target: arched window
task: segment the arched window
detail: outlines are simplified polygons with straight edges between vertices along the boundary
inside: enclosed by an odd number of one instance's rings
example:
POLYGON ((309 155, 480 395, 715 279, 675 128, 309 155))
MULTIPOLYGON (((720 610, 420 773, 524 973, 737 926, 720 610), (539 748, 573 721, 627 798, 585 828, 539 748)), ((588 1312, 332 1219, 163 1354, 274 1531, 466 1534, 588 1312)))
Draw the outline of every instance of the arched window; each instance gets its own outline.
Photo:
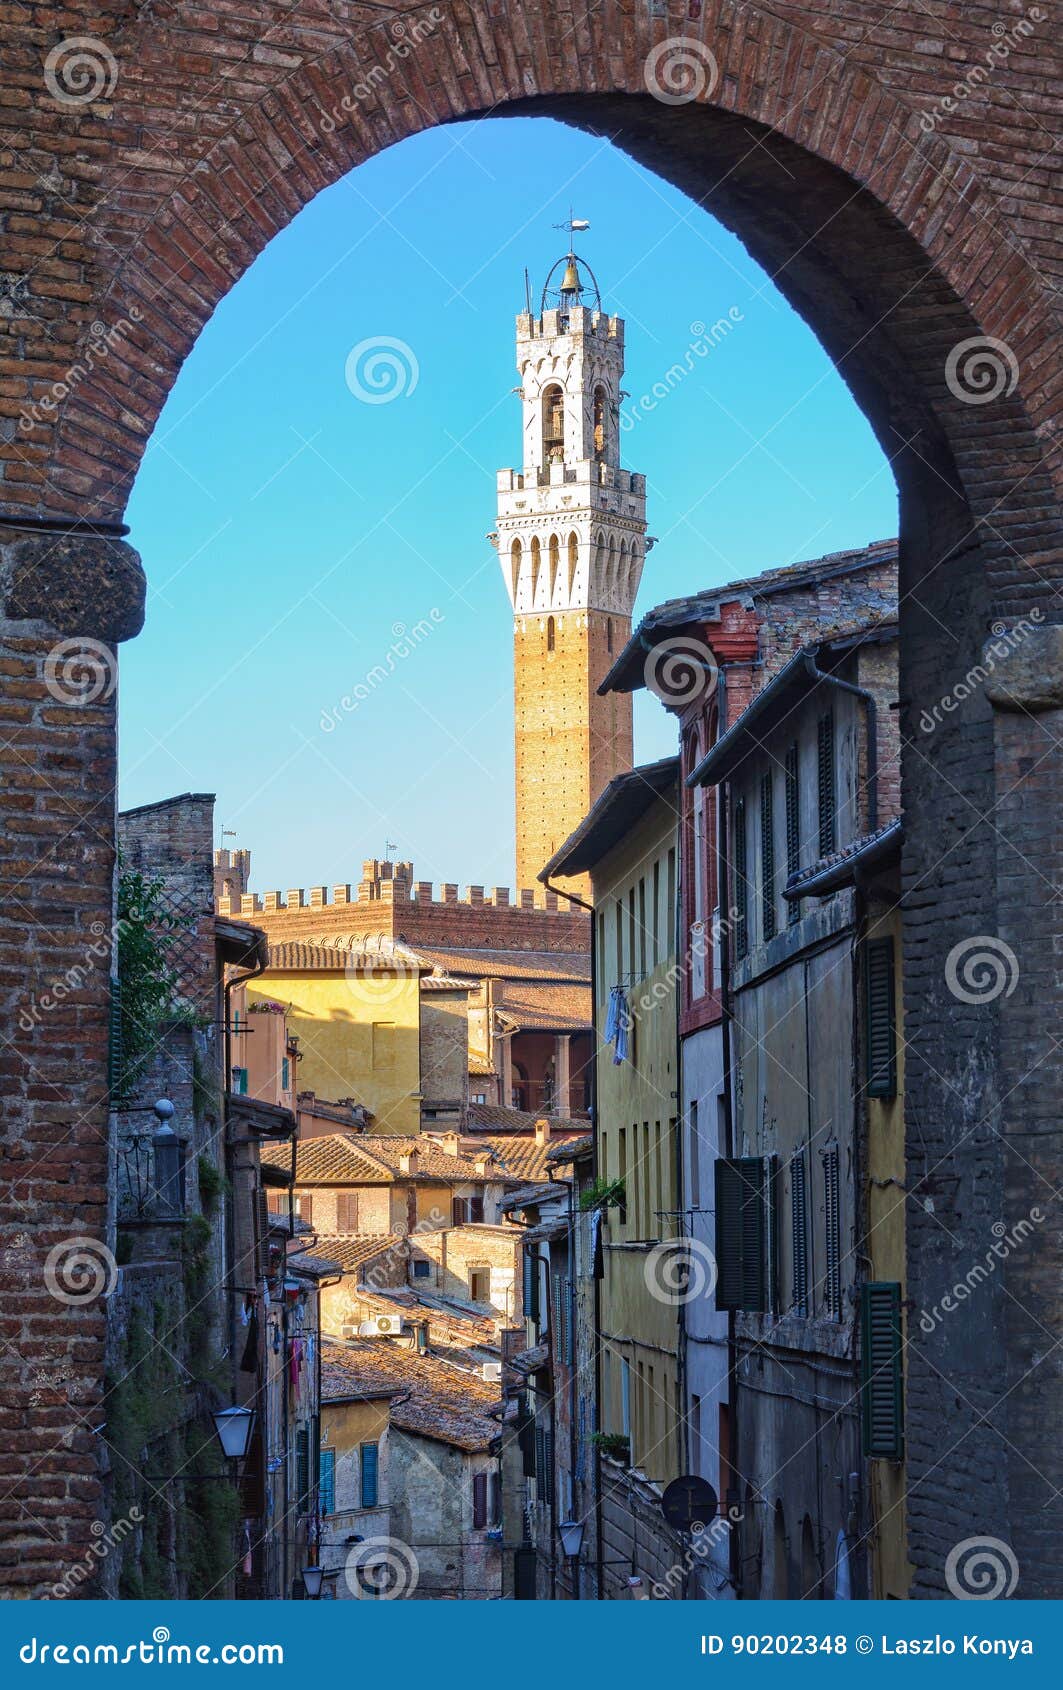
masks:
POLYGON ((532 599, 534 603, 538 593, 539 579, 541 563, 541 548, 538 536, 533 536, 530 544, 531 556, 531 571, 532 599))
POLYGON ((617 554, 615 538, 611 538, 609 543, 605 577, 605 589, 607 598, 611 603, 616 591, 617 561, 617 554))
POLYGON ((551 534, 549 541, 549 600, 552 604, 557 584, 560 564, 560 548, 559 539, 556 534, 551 534))
POLYGON ((604 456, 606 451, 606 442, 608 397, 605 388, 599 385, 595 388, 593 400, 593 426, 594 448, 596 456, 600 458, 604 456))
POLYGON ((563 387, 557 384, 552 384, 544 390, 542 401, 543 455, 544 465, 564 462, 565 428, 563 387))
POLYGON ((546 639, 548 652, 552 652, 555 650, 556 636, 555 620, 553 616, 550 616, 547 621, 546 639))
POLYGON ((614 649, 613 619, 607 616, 606 623, 607 652, 611 655, 614 649))
POLYGON ((566 585, 566 602, 571 603, 574 590, 578 563, 578 535, 573 531, 568 538, 568 577, 566 585))

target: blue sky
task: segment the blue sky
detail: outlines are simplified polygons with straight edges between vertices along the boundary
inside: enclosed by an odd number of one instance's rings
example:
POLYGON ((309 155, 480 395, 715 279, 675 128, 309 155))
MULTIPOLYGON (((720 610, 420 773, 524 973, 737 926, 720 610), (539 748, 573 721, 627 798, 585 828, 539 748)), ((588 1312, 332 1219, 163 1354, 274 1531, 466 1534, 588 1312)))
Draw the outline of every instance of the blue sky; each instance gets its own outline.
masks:
MULTIPOLYGON (((527 265, 536 291, 567 238, 552 227, 573 211, 593 224, 577 245, 596 271, 606 307, 627 318, 627 389, 636 401, 688 350, 698 325, 732 314, 732 331, 623 437, 626 465, 647 474, 650 533, 659 537, 644 574, 637 615, 659 600, 895 532, 895 483, 869 428, 816 340, 734 238, 688 199, 609 145, 554 122, 519 118, 441 128, 390 149, 317 198, 268 248, 220 306, 187 361, 158 423, 127 513, 150 580, 147 628, 122 654, 122 807, 191 789, 218 793, 216 820, 252 851, 256 889, 359 879, 361 861, 394 842, 422 879, 513 884, 511 613, 487 534, 494 526, 495 470, 518 464, 520 436, 513 335, 527 265), (385 404, 360 401, 344 376, 352 347, 383 336, 396 341, 398 397, 385 404), (383 665, 388 678, 366 688, 366 676, 383 665)), ((641 761, 674 748, 673 721, 651 696, 636 705, 636 755, 641 761)))

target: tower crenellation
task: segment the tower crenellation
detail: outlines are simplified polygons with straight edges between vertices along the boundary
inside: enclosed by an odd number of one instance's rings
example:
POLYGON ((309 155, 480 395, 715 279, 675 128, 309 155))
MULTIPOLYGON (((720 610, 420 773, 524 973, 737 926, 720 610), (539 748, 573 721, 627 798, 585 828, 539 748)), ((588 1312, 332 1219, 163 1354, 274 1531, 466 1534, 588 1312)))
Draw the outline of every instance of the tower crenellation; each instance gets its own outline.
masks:
POLYGON ((497 477, 497 527, 492 536, 514 616, 517 880, 527 885, 578 824, 613 775, 633 766, 631 699, 626 693, 598 697, 597 687, 630 634, 632 611, 647 553, 645 477, 621 466, 619 417, 625 346, 623 318, 603 312, 598 286, 588 266, 570 249, 548 276, 538 315, 527 309, 516 318, 516 357, 522 418, 522 468, 502 470, 497 477))

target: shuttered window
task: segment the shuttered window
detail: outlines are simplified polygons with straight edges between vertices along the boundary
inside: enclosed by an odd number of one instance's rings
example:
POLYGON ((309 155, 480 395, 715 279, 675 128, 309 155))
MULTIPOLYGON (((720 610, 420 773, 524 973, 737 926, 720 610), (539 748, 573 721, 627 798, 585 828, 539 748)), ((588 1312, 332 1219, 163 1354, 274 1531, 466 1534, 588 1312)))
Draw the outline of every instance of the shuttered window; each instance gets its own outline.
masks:
POLYGON ((767 1310, 768 1302, 767 1264, 767 1239, 768 1170, 764 1158, 744 1157, 735 1159, 718 1159, 715 1164, 716 1252, 718 1271, 716 1302, 718 1308, 754 1312, 767 1310))
POLYGON ((255 1248, 257 1255, 257 1272, 260 1277, 268 1277, 272 1267, 269 1237, 270 1218, 266 1191, 261 1187, 256 1187, 251 1196, 251 1235, 255 1242, 255 1248))
POLYGON ((553 1488, 553 1451, 554 1441, 552 1433, 543 1426, 537 1424, 535 1434, 535 1471, 538 1499, 547 1504, 552 1504, 554 1499, 553 1488))
POLYGON ((839 1169, 839 1152, 837 1146, 831 1146, 823 1154, 825 1217, 825 1264, 824 1297, 828 1318, 835 1320, 841 1320, 841 1243, 839 1169))
POLYGON ((748 920, 748 874, 745 802, 740 800, 734 807, 734 832, 733 855, 734 862, 735 944, 735 956, 740 959, 748 955, 749 943, 748 920))
POLYGON ((538 1259, 534 1251, 526 1246, 523 1253, 523 1300, 525 1317, 537 1326, 540 1319, 538 1259))
POLYGON ((360 1447, 360 1496, 362 1508, 374 1508, 378 1506, 379 1484, 379 1450, 377 1442, 363 1443, 360 1447))
POLYGON ((791 1161, 791 1249, 792 1271, 792 1309, 794 1314, 806 1319, 809 1314, 808 1286, 809 1280, 808 1237, 807 1172, 805 1152, 803 1148, 796 1150, 791 1161))
POLYGON ((818 726, 818 791, 819 813, 819 852, 821 857, 832 854, 836 847, 836 797, 834 735, 834 721, 833 712, 829 712, 820 718, 818 726))
POLYGON ((866 1456, 898 1461, 903 1458, 903 1400, 901 1288, 897 1282, 870 1282, 861 1288, 861 1344, 863 1449, 866 1456))
POLYGON ((480 1473, 473 1476, 473 1516, 472 1521, 473 1529, 480 1530, 485 1529, 488 1523, 488 1478, 486 1473, 480 1473))
POLYGON ((321 1449, 319 1460, 319 1510, 324 1516, 335 1512, 335 1451, 331 1449, 321 1449))
POLYGON ((760 791, 760 861, 761 883, 761 936, 764 941, 768 941, 775 935, 777 923, 776 916, 775 859, 774 834, 773 785, 771 772, 762 777, 760 791))
POLYGON ((897 1080, 894 969, 894 943, 891 937, 872 939, 866 946, 866 1075, 868 1096, 890 1099, 896 1095, 897 1080))
MULTIPOLYGON (((785 761, 786 861, 787 879, 800 871, 800 813, 799 750, 796 740, 788 748, 785 761)), ((801 900, 787 900, 787 920, 791 925, 797 922, 801 915, 801 900)))
POLYGON ((110 978, 108 1042, 108 1088, 113 1100, 120 1096, 123 1074, 123 1048, 120 982, 115 976, 110 978))
POLYGON ((295 1443, 295 1507, 297 1512, 305 1512, 309 1505, 310 1473, 310 1428, 304 1425, 297 1428, 295 1443))

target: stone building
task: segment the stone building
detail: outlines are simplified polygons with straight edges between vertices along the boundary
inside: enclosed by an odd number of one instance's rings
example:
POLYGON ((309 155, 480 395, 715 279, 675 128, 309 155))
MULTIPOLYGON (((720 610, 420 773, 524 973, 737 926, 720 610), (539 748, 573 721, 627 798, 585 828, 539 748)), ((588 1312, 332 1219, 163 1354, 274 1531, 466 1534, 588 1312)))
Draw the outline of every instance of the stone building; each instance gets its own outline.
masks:
POLYGON ((633 763, 631 701, 620 695, 601 696, 597 686, 630 633, 631 615, 647 551, 644 477, 621 468, 619 411, 624 362, 624 321, 603 311, 598 285, 588 267, 570 250, 548 276, 536 313, 529 307, 516 318, 516 348, 522 410, 522 469, 499 471, 497 531, 492 534, 514 618, 517 879, 522 886, 534 884, 544 863, 566 839, 611 778, 633 763))
POLYGON ((896 1200, 882 1204, 900 1148, 894 1111, 872 1119, 870 1099, 891 1102, 897 1094, 896 964, 888 877, 899 846, 896 623, 881 616, 803 644, 730 723, 688 779, 721 792, 720 883, 729 886, 728 1013, 730 1100, 725 1147, 715 1161, 715 1307, 734 1313, 734 1464, 742 1507, 739 1595, 812 1598, 869 1594, 874 1582, 903 1596, 903 1343, 902 1226, 896 1200))

